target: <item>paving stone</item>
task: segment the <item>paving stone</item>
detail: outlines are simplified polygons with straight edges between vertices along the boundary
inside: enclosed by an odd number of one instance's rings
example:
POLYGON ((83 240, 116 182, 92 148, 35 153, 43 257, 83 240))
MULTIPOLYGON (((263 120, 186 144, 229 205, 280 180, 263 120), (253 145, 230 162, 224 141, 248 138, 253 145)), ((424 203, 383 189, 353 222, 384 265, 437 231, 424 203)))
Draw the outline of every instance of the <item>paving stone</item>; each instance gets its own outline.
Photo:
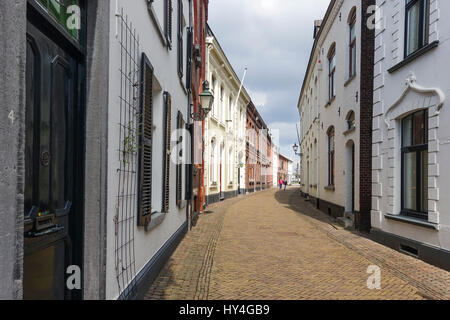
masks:
POLYGON ((359 300, 390 299, 401 300, 450 299, 450 273, 375 243, 363 235, 336 227, 335 221, 306 202, 299 196, 298 189, 292 188, 285 191, 271 190, 227 200, 208 207, 210 213, 201 215, 195 228, 185 237, 144 298, 153 300, 170 299, 204 300, 211 299, 229 300, 233 299, 264 300, 268 299, 283 300, 308 299, 314 300, 335 299, 342 300, 355 299, 359 300), (367 268, 375 264, 381 268, 381 290, 370 290, 367 286, 367 268))

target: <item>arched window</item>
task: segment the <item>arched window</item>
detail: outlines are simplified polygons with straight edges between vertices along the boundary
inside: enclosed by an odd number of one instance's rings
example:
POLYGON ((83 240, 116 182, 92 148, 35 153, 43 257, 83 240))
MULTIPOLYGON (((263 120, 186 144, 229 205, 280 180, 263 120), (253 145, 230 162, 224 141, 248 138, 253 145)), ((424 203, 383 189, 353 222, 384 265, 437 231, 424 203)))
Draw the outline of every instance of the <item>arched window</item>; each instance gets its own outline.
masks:
POLYGON ((216 142, 214 138, 211 141, 211 146, 210 165, 210 182, 213 183, 217 182, 216 167, 216 159, 215 155, 216 149, 216 142))
POLYGON ((224 88, 222 85, 220 88, 220 120, 224 122, 225 120, 225 109, 224 92, 224 88))
POLYGON ((233 150, 230 146, 229 153, 229 182, 232 183, 233 183, 234 170, 233 165, 233 150))
POLYGON ((327 132, 328 144, 328 185, 330 186, 334 186, 335 184, 334 178, 335 174, 335 132, 334 127, 330 127, 327 132))
POLYGON ((347 115, 346 119, 347 125, 347 130, 349 130, 354 129, 356 125, 355 120, 355 115, 354 111, 350 111, 347 115))
MULTIPOLYGON (((214 75, 213 74, 211 80, 212 90, 214 94, 216 94, 218 93, 217 88, 217 83, 216 79, 214 75)), ((212 114, 216 116, 217 114, 217 104, 218 102, 216 98, 213 103, 212 110, 212 114)))
POLYGON ((356 7, 354 7, 351 11, 348 19, 349 29, 349 78, 351 78, 356 75, 356 55, 357 57, 356 48, 356 7))
POLYGON ((334 42, 333 44, 330 48, 328 55, 329 69, 328 84, 329 90, 329 101, 331 101, 336 95, 335 73, 336 71, 336 45, 334 42))

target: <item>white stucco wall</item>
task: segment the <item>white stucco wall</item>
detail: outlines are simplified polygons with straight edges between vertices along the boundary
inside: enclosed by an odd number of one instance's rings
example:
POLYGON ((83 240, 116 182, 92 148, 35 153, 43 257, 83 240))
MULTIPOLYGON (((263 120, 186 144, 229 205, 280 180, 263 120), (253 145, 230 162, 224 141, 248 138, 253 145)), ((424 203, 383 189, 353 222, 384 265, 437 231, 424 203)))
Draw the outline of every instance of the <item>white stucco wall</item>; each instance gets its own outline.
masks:
POLYGON ((245 175, 246 169, 245 164, 246 146, 245 142, 246 114, 246 108, 250 101, 250 97, 244 87, 239 91, 241 80, 228 61, 217 39, 210 35, 207 39, 206 72, 206 77, 210 84, 215 97, 213 109, 208 115, 205 124, 205 181, 206 195, 214 195, 220 192, 229 192, 238 190, 238 185, 239 164, 244 164, 240 169, 240 188, 245 189, 245 175), (220 171, 221 148, 223 148, 222 163, 222 181, 220 181, 220 171), (214 163, 212 164, 212 155, 214 151, 214 163), (214 139, 215 147, 211 146, 214 139))
POLYGON ((275 145, 272 146, 273 156, 273 161, 272 159, 273 167, 273 186, 277 187, 278 185, 278 175, 279 157, 279 147, 275 145))
MULTIPOLYGON (((171 116, 172 120, 172 129, 176 129, 176 118, 178 110, 182 112, 187 122, 187 93, 183 86, 185 79, 181 82, 177 72, 177 46, 176 42, 177 28, 177 1, 173 1, 174 8, 173 15, 173 49, 169 50, 163 45, 160 32, 151 18, 146 0, 133 0, 132 6, 128 0, 110 1, 111 10, 110 57, 109 65, 110 73, 109 90, 110 94, 109 98, 108 177, 107 251, 106 286, 106 299, 116 299, 119 295, 119 291, 115 268, 115 226, 114 219, 117 203, 119 177, 117 170, 120 165, 118 154, 120 140, 118 126, 120 119, 119 105, 121 48, 116 33, 118 20, 115 16, 116 4, 120 11, 124 7, 124 12, 140 39, 140 53, 145 52, 154 68, 155 88, 153 122, 155 126, 153 140, 153 210, 161 211, 162 188, 161 184, 163 163, 162 164, 163 116, 163 107, 162 92, 167 91, 171 94, 172 100, 171 116)), ((186 208, 180 209, 176 206, 176 166, 172 163, 170 170, 170 209, 161 224, 147 232, 136 223, 132 223, 134 230, 128 230, 134 234, 134 243, 136 274, 146 265, 153 256, 181 226, 186 220, 186 208)), ((188 1, 183 1, 184 17, 185 22, 184 33, 184 48, 186 48, 186 28, 189 23, 189 6, 188 1)), ((159 6, 155 6, 155 11, 162 10, 159 6)), ((157 16, 162 17, 163 13, 157 12, 157 16)))
POLYGON ((390 74, 388 70, 404 59, 405 2, 400 0, 384 1, 377 0, 377 4, 381 9, 381 18, 376 32, 375 49, 375 69, 374 92, 373 149, 372 227, 378 229, 426 244, 450 250, 450 198, 445 196, 450 187, 450 171, 446 169, 446 163, 450 158, 450 112, 447 99, 450 94, 448 52, 450 52, 450 23, 445 19, 441 19, 441 15, 450 12, 450 1, 430 0, 429 33, 429 43, 439 40, 439 46, 390 74), (401 197, 400 126, 398 120, 410 113, 424 108, 429 108, 429 186, 428 195, 429 217, 428 221, 438 227, 438 231, 386 219, 385 214, 399 215, 401 208, 401 197), (443 95, 444 101, 442 109, 438 110, 440 99, 438 92, 443 95), (413 86, 408 90, 407 79, 416 81, 408 82, 413 86), (422 87, 422 92, 416 88, 422 87))
POLYGON ((348 193, 352 191, 347 179, 351 173, 346 156, 347 144, 352 141, 355 145, 355 210, 359 211, 359 146, 360 128, 359 124, 360 112, 359 96, 357 102, 356 95, 360 96, 360 69, 361 5, 360 1, 342 0, 337 0, 326 23, 322 24, 323 31, 320 36, 311 66, 307 73, 305 89, 299 103, 299 110, 301 121, 301 156, 302 191, 316 197, 343 207, 348 205, 348 193), (356 7, 356 38, 357 62, 356 76, 349 83, 349 55, 348 51, 349 41, 349 28, 348 19, 353 7, 356 7), (335 130, 335 190, 325 190, 328 185, 328 150, 327 131, 332 125, 335 130), (328 52, 334 42, 336 46, 336 98, 328 105, 328 52), (356 129, 352 132, 346 133, 347 129, 346 117, 351 110, 355 113, 356 129))

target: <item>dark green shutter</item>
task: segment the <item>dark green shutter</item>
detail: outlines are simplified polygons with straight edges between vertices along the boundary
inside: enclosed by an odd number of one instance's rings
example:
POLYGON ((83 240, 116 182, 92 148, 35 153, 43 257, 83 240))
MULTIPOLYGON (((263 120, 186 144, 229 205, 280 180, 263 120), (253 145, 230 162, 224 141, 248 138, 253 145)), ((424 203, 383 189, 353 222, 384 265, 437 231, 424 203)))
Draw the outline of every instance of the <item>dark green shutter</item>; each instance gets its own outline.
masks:
POLYGON ((183 76, 183 5, 182 0, 178 0, 178 34, 177 38, 178 42, 178 74, 181 79, 183 76))
POLYGON ((178 139, 177 144, 178 159, 177 168, 176 178, 177 176, 176 183, 176 198, 177 206, 181 208, 183 200, 183 196, 182 192, 183 188, 183 167, 184 165, 182 161, 184 158, 186 150, 184 150, 185 141, 184 140, 183 134, 185 126, 185 122, 183 116, 181 112, 178 112, 177 119, 178 139))
POLYGON ((165 91, 164 96, 164 128, 163 155, 164 162, 163 165, 163 188, 162 211, 166 213, 169 211, 170 195, 170 171, 171 155, 170 157, 171 147, 171 97, 169 93, 165 91))
POLYGON ((152 120, 153 102, 153 68, 145 54, 142 54, 141 65, 141 81, 139 127, 138 181, 138 226, 146 226, 151 222, 152 204, 151 200, 152 198, 152 134, 153 124, 152 120))
POLYGON ((172 45, 172 10, 173 12, 172 0, 164 0, 165 2, 165 17, 164 21, 165 27, 164 33, 165 31, 166 40, 170 49, 171 49, 172 45))

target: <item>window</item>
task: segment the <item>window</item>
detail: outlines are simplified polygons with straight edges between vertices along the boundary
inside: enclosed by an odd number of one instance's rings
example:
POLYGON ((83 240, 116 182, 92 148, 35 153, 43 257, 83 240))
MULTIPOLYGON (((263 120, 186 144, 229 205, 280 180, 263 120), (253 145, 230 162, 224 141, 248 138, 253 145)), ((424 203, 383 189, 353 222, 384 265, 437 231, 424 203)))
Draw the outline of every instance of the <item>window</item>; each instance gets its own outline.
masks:
POLYGON ((351 78, 356 75, 356 8, 353 8, 350 14, 349 21, 349 78, 351 78))
POLYGON ((192 80, 192 62, 193 42, 193 29, 194 28, 190 27, 187 32, 187 43, 186 58, 187 56, 186 63, 186 79, 185 77, 186 85, 186 89, 191 90, 192 80))
POLYGON ((402 120, 402 214, 423 219, 428 219, 428 110, 422 110, 408 116, 402 120))
MULTIPOLYGON (((213 75, 211 79, 212 89, 215 96, 216 94, 217 92, 218 94, 217 85, 217 84, 215 76, 213 75)), ((217 116, 217 109, 218 99, 214 99, 212 109, 212 113, 216 118, 217 116)))
POLYGON ((151 222, 152 206, 152 134, 153 124, 152 120, 153 106, 153 68, 144 52, 141 61, 141 96, 140 103, 139 140, 138 169, 138 226, 146 226, 151 222))
POLYGON ((354 111, 350 111, 347 116, 346 118, 347 126, 347 130, 351 130, 355 128, 355 115, 354 111))
POLYGON ((72 24, 69 22, 75 22, 70 18, 75 14, 82 13, 72 10, 76 7, 70 7, 72 6, 76 6, 80 8, 80 0, 37 0, 51 16, 55 18, 58 23, 67 31, 69 32, 74 39, 79 40, 79 31, 76 27, 72 28, 68 27, 72 24))
POLYGON ((329 75, 328 79, 329 93, 329 101, 331 101, 336 95, 335 80, 336 62, 335 58, 336 52, 335 44, 334 43, 330 49, 328 56, 329 64, 329 75))
POLYGON ((214 138, 211 142, 211 146, 210 165, 210 182, 213 183, 217 182, 216 167, 215 159, 216 145, 214 138))
POLYGON ((228 108, 228 119, 226 119, 230 121, 230 129, 231 127, 231 122, 233 121, 232 104, 232 97, 230 94, 229 98, 228 105, 229 110, 228 108))
POLYGON ((231 185, 233 182, 233 174, 234 176, 233 167, 233 151, 231 147, 229 150, 229 181, 231 185))
POLYGON ((178 50, 178 74, 181 79, 183 76, 183 28, 184 24, 183 19, 183 4, 182 0, 178 0, 178 34, 177 38, 178 44, 177 48, 178 50))
POLYGON ((167 213, 169 210, 170 196, 170 167, 171 159, 170 155, 171 143, 171 97, 169 93, 165 91, 164 96, 164 128, 163 155, 163 185, 162 194, 163 192, 162 201, 162 212, 167 213))
POLYGON ((178 135, 177 146, 178 158, 177 156, 178 161, 176 169, 176 202, 178 207, 181 208, 183 203, 183 169, 185 162, 185 156, 182 152, 187 151, 184 144, 185 142, 184 132, 185 126, 185 122, 182 114, 179 110, 177 117, 177 123, 178 135))
POLYGON ((222 85, 220 88, 220 121, 224 122, 225 120, 225 110, 224 93, 224 89, 222 85))
POLYGON ((328 130, 327 134, 328 140, 328 185, 330 186, 334 186, 335 166, 335 134, 334 127, 332 127, 328 130))
POLYGON ((406 7, 405 40, 405 58, 423 47, 428 44, 428 35, 429 13, 429 0, 406 0, 406 7))
POLYGON ((172 45, 172 10, 173 12, 172 0, 164 0, 165 2, 165 7, 164 11, 165 15, 164 22, 164 30, 167 43, 169 48, 171 49, 172 45))

